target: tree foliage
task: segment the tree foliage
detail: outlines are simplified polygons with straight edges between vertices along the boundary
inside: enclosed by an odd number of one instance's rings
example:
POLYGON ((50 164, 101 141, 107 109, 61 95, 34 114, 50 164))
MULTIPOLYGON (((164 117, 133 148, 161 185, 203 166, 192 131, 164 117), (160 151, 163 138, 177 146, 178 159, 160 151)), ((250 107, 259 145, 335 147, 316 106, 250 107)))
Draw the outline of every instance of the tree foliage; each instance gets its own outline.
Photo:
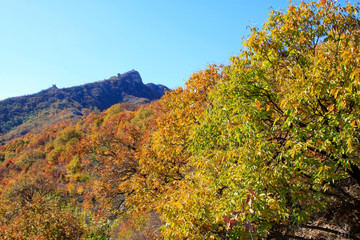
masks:
MULTIPOLYGON (((360 165, 358 151, 359 133, 358 129, 359 101, 359 26, 358 8, 350 5, 341 6, 332 1, 321 1, 317 3, 301 3, 299 7, 290 5, 285 13, 273 11, 262 29, 253 28, 250 36, 244 43, 244 48, 239 57, 233 57, 226 71, 229 78, 217 85, 212 95, 212 108, 207 111, 201 125, 194 133, 193 160, 204 176, 216 176, 210 185, 214 189, 224 189, 221 197, 223 203, 217 207, 229 212, 239 211, 246 215, 245 204, 250 189, 256 193, 250 220, 255 224, 260 235, 290 234, 300 224, 305 224, 313 214, 325 208, 335 199, 355 211, 359 212, 359 169, 360 165), (345 180, 357 185, 355 191, 350 192, 348 186, 344 185, 345 180)), ((357 222, 353 219, 353 226, 357 222)))
POLYGON ((359 147, 360 81, 359 76, 360 30, 359 7, 349 4, 341 5, 331 0, 322 0, 312 3, 290 4, 286 11, 272 11, 262 29, 252 28, 239 56, 232 57, 228 66, 211 66, 192 75, 183 88, 178 88, 168 93, 158 102, 140 107, 125 104, 115 105, 103 112, 95 111, 88 113, 79 121, 63 121, 50 125, 40 134, 29 134, 0 146, 0 237, 17 239, 109 239, 111 235, 120 237, 160 237, 166 239, 302 239, 345 236, 354 239, 360 239, 360 169, 359 147), (157 228, 162 223, 160 236, 157 228), (317 236, 312 230, 320 232, 317 236))
POLYGON ((193 231, 204 231, 208 228, 199 222, 193 226, 188 225, 188 221, 195 222, 198 217, 190 217, 180 219, 177 217, 184 217, 181 214, 177 215, 183 206, 180 202, 190 206, 191 202, 178 199, 182 194, 185 197, 190 186, 193 183, 191 173, 193 170, 189 162, 190 152, 189 154, 190 132, 199 124, 199 120, 207 107, 209 107, 208 94, 207 94, 222 77, 221 67, 213 66, 209 66, 208 68, 192 75, 184 88, 179 88, 165 95, 160 102, 160 112, 156 119, 155 126, 151 131, 151 135, 142 149, 140 157, 141 176, 137 180, 136 195, 128 200, 132 203, 139 206, 140 210, 151 209, 156 209, 161 215, 163 221, 167 223, 163 228, 163 233, 165 238, 178 238, 182 236, 190 237, 195 236, 193 231), (181 207, 179 210, 176 206, 181 207), (184 226, 180 225, 180 221, 184 226), (182 226, 178 228, 175 226, 182 226))

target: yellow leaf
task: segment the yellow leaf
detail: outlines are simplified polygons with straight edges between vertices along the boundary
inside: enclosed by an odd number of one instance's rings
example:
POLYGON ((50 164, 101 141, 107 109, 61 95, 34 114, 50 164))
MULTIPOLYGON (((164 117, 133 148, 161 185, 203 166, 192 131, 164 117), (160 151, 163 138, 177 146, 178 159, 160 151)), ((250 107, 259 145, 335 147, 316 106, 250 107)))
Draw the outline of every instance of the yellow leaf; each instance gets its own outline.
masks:
POLYGON ((356 125, 356 121, 352 121, 351 124, 353 127, 356 125))

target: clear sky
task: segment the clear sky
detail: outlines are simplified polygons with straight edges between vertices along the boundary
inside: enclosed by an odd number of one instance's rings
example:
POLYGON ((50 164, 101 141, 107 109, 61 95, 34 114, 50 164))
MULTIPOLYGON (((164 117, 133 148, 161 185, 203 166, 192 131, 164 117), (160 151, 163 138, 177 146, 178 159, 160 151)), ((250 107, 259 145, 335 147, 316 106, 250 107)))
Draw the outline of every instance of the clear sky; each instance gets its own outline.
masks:
POLYGON ((213 63, 227 64, 230 56, 237 55, 242 45, 242 37, 249 33, 247 26, 262 26, 268 15, 270 5, 274 9, 286 9, 288 0, 116 0, 0 0, 0 100, 5 98, 35 93, 48 88, 55 84, 60 88, 74 86, 106 79, 119 73, 123 73, 133 69, 138 70, 145 84, 151 82, 165 85, 171 88, 182 86, 191 74, 213 63))

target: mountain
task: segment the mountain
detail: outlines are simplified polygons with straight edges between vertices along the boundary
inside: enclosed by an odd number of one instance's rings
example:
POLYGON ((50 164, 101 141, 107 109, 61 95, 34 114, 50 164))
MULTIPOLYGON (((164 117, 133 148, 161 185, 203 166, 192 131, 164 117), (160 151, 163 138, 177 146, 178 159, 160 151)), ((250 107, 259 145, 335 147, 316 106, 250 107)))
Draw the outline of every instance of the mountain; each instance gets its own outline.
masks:
POLYGON ((133 70, 123 74, 119 74, 110 78, 111 79, 75 87, 60 89, 72 99, 77 102, 82 106, 86 108, 92 108, 96 107, 100 110, 104 110, 117 103, 123 102, 130 103, 148 103, 154 100, 160 99, 164 94, 165 91, 169 90, 168 88, 162 85, 148 84, 147 85, 143 84, 140 74, 137 71, 133 70))
POLYGON ((80 118, 86 109, 98 109, 101 111, 106 109, 117 103, 142 104, 150 102, 161 98, 169 89, 163 85, 149 84, 144 84, 138 71, 133 70, 128 72, 114 76, 106 80, 96 82, 74 87, 58 89, 55 85, 50 88, 35 94, 11 98, 0 101, 0 139, 11 139, 17 136, 25 134, 30 131, 41 127, 45 124, 53 123, 66 118, 80 118))

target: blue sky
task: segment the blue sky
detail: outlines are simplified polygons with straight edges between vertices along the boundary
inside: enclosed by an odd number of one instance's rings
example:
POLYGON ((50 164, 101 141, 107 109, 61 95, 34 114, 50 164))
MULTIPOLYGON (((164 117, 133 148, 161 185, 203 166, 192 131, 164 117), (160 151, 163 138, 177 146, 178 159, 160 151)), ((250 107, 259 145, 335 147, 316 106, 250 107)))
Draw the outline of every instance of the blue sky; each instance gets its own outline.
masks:
POLYGON ((256 25, 260 27, 267 18, 270 5, 274 9, 286 9, 288 0, 245 0, 139 0, 0 0, 0 99, 34 93, 50 87, 55 84, 60 88, 74 86, 105 79, 120 73, 134 69, 140 72, 144 83, 152 82, 165 85, 171 88, 182 86, 192 73, 205 68, 210 63, 227 64, 230 56, 237 55, 242 45, 242 38, 249 33, 247 26, 256 25))

